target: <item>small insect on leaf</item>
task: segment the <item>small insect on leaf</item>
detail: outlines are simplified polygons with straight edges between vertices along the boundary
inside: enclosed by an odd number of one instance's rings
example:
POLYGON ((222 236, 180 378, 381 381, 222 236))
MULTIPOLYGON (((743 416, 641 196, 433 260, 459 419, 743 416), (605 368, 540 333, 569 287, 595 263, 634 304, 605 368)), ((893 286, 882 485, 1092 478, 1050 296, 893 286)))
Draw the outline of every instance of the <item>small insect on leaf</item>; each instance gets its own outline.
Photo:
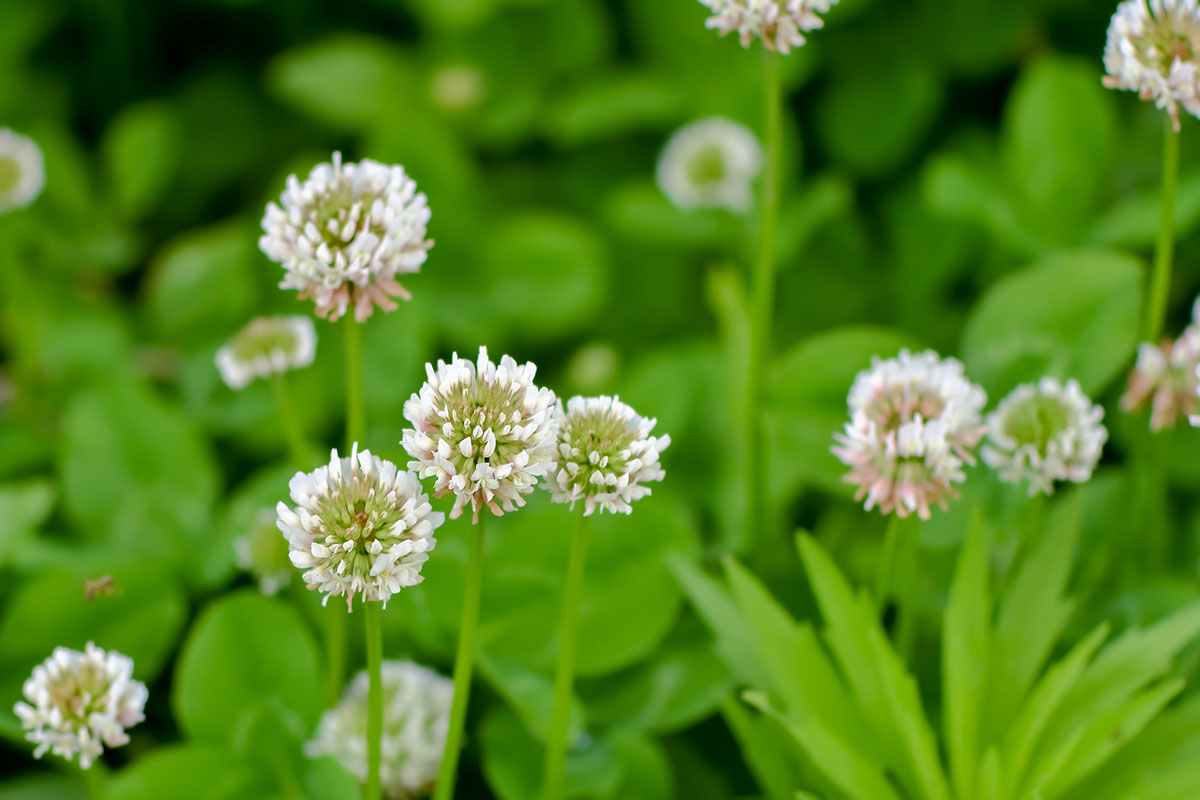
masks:
POLYGON ((85 601, 90 603, 101 597, 115 596, 119 594, 115 580, 111 575, 104 575, 94 580, 85 583, 84 594, 85 601))

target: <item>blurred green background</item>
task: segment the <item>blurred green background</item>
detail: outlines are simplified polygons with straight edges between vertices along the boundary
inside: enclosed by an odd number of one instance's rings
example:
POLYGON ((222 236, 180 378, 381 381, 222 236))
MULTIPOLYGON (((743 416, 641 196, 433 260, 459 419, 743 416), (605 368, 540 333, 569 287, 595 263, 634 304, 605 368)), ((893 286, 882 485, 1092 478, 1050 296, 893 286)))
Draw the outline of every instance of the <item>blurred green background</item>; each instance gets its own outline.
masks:
MULTIPOLYGON (((1154 239, 1163 114, 1099 83, 1109 4, 1080 0, 842 0, 807 46, 787 57, 778 316, 768 411, 771 530, 741 532, 737 430, 733 408, 745 322, 742 289, 753 217, 675 210, 653 184, 655 158, 670 132, 700 116, 723 115, 760 129, 762 55, 704 29, 705 10, 696 0, 180 0, 0 0, 0 124, 35 138, 44 151, 48 186, 33 208, 0 218, 0 733, 20 742, 10 706, 31 668, 55 647, 93 641, 129 653, 152 690, 147 720, 115 754, 113 798, 336 797, 348 778, 332 763, 304 761, 300 748, 325 705, 316 602, 296 586, 268 600, 234 566, 232 542, 284 494, 291 471, 266 383, 231 393, 212 366, 215 349, 256 313, 308 313, 310 305, 275 287, 283 272, 256 249, 263 205, 333 151, 403 164, 429 198, 434 249, 399 311, 372 317, 365 331, 368 446, 403 464, 401 404, 424 380, 424 362, 480 346, 539 364, 538 376, 560 394, 617 392, 671 436, 666 479, 631 517, 597 523, 586 589, 579 694, 592 739, 569 767, 577 794, 599 798, 751 798, 759 792, 719 711, 733 683, 665 564, 668 551, 698 562, 736 551, 801 614, 810 607, 788 534, 799 525, 815 530, 854 576, 868 575, 884 522, 854 505, 828 448, 845 415, 845 391, 872 355, 923 344, 960 357, 995 402, 1015 383, 1049 373, 1075 378, 1107 407, 1113 435, 1105 465, 1088 488, 1078 631, 1105 615, 1145 622, 1196 597, 1200 434, 1180 429, 1156 442, 1172 490, 1147 490, 1119 456, 1145 420, 1122 417, 1115 404, 1135 347, 1142 263, 1154 239), (85 603, 83 583, 111 573, 119 594, 85 603)), ((485 599, 481 687, 473 701, 462 796, 529 800, 538 771, 536 736, 547 718, 558 589, 571 517, 541 499, 492 526, 485 599)), ((460 524, 449 523, 424 573, 427 581, 388 606, 385 651, 449 670, 466 555, 460 524)), ((317 363, 289 377, 305 427, 322 449, 340 442, 344 399, 341 331, 319 320, 317 363)), ((1200 162, 1191 118, 1184 121, 1177 268, 1168 329, 1181 327, 1199 287, 1200 162)), ((922 531, 934 556, 933 603, 973 506, 1011 515, 1019 499, 974 469, 963 502, 922 531)), ((14 742, 0 760, 0 799, 83 796, 14 742)))

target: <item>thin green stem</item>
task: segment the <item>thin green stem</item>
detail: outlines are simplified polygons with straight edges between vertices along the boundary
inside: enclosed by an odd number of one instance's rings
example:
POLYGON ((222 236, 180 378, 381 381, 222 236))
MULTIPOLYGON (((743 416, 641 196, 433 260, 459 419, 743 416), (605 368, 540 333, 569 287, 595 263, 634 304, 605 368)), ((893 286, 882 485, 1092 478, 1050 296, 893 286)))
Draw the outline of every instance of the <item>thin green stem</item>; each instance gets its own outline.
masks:
POLYGON ((911 664, 915 646, 919 598, 919 519, 911 516, 904 519, 900 526, 898 542, 900 553, 898 558, 899 574, 898 586, 899 600, 896 640, 898 650, 904 662, 911 664))
POLYGON ((87 795, 89 800, 105 800, 107 794, 106 787, 106 772, 103 764, 97 761, 90 768, 81 770, 82 775, 87 789, 87 795))
POLYGON ((543 800, 561 800, 563 788, 563 766, 568 747, 567 743, 578 637, 579 619, 586 557, 588 517, 581 516, 572 536, 566 574, 560 628, 560 637, 555 678, 554 701, 545 754, 543 786, 543 800))
POLYGON ((450 800, 453 796, 465 723, 474 664, 483 576, 483 550, 485 513, 478 523, 471 525, 468 532, 468 559, 466 583, 454 672, 454 691, 447 737, 434 800, 450 800))
POLYGON ((1166 123, 1163 154, 1163 166, 1159 230, 1144 322, 1143 341, 1155 342, 1161 337, 1170 288, 1174 241, 1174 219, 1180 156, 1180 136, 1169 117, 1166 123))
POLYGON ((751 291, 750 317, 752 326, 749 358, 750 368, 745 426, 747 446, 746 492, 747 512, 745 541, 755 541, 764 535, 767 500, 764 481, 765 437, 762 425, 762 400, 765 384, 767 359, 771 343, 775 287, 775 264, 778 208, 782 97, 780 71, 780 59, 776 53, 764 50, 764 165, 759 208, 759 228, 751 291))
POLYGON ((895 561, 898 549, 898 541, 901 535, 902 521, 899 517, 893 514, 888 519, 885 536, 876 570, 875 585, 875 597, 880 614, 885 608, 894 590, 896 566, 895 561))
POLYGON ((381 771, 383 708, 381 665, 382 661, 381 605, 378 601, 365 601, 363 605, 365 621, 367 668, 369 679, 367 706, 367 781, 362 800, 381 800, 381 771))
POLYGON ((357 322, 351 308, 346 315, 344 324, 345 338, 347 380, 346 385, 346 446, 349 451, 355 443, 361 444, 365 431, 365 411, 362 370, 362 323, 357 322))
POLYGON ((308 470, 310 463, 308 442, 295 411, 284 373, 273 373, 272 384, 278 418, 287 443, 290 456, 297 470, 308 470))

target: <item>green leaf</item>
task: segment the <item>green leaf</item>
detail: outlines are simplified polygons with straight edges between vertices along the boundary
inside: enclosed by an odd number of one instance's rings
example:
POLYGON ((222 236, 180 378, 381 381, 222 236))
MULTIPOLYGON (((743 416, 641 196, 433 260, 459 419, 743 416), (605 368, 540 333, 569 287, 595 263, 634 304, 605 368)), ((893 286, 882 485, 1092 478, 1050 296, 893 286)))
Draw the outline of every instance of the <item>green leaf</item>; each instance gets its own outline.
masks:
MULTIPOLYGON (((511 711, 499 709, 489 714, 481 723, 479 735, 484 775, 492 789, 501 800, 527 800, 537 796, 541 784, 543 747, 511 711)), ((622 768, 612 748, 602 739, 592 738, 568 751, 564 766, 564 797, 605 798, 611 796, 622 778, 622 768)))
POLYGON ((107 797, 113 800, 214 800, 245 792, 256 785, 261 792, 265 787, 255 775, 251 765, 243 763, 226 749, 204 745, 171 745, 155 750, 113 776, 107 788, 107 797))
POLYGON ((944 615, 942 649, 944 734, 955 792, 958 797, 970 797, 976 784, 978 760, 981 756, 983 704, 989 690, 989 629, 991 620, 987 539, 982 528, 982 518, 977 514, 965 545, 959 557, 944 615))
POLYGON ((55 488, 51 483, 44 481, 31 481, 19 484, 0 485, 0 520, 5 521, 0 531, 0 568, 7 566, 48 517, 55 501, 55 488))
POLYGON ((775 800, 790 800, 797 779, 792 764, 793 743, 782 741, 782 737, 791 735, 768 717, 750 714, 739 700, 729 696, 722 705, 723 718, 739 744, 742 758, 766 796, 775 800))
POLYGON ((101 151, 115 199, 122 212, 129 216, 138 217, 147 213, 160 201, 174 179, 182 156, 182 143, 175 112, 168 103, 161 102, 148 102, 128 107, 108 126, 100 145, 101 151))
POLYGON ((603 75, 573 88, 570 93, 556 102, 547 117, 545 124, 548 135, 558 143, 573 146, 617 137, 641 129, 658 129, 678 119, 680 112, 680 97, 675 86, 667 79, 642 72, 631 72, 603 75))
MULTIPOLYGON (((1161 214, 1161 189, 1156 184, 1153 188, 1122 196, 1115 205, 1095 222, 1088 238, 1091 243, 1107 247, 1150 248, 1155 242, 1159 230, 1161 214)), ((1174 218, 1175 237, 1181 238, 1192 232, 1200 221, 1200 172, 1192 172, 1181 176, 1176 199, 1174 218)))
MULTIPOLYGON (((532 670, 520 662, 512 659, 497 657, 481 651, 478 658, 479 669, 511 708, 519 714, 526 727, 536 735, 539 740, 544 740, 548 730, 554 701, 554 680, 546 674, 532 670)), ((572 740, 583 728, 584 711, 574 694, 571 699, 571 709, 567 740, 572 740)))
POLYGON ((0 800, 62 800, 88 800, 88 791, 83 781, 73 777, 45 774, 33 776, 23 776, 0 784, 0 800))
POLYGON ((295 611, 279 601, 243 590, 210 604, 193 627, 183 647, 176 671, 171 701, 179 724, 188 736, 201 742, 232 743, 246 711, 256 706, 280 704, 297 714, 306 730, 310 730, 322 708, 323 681, 318 673, 319 662, 314 638, 295 611))

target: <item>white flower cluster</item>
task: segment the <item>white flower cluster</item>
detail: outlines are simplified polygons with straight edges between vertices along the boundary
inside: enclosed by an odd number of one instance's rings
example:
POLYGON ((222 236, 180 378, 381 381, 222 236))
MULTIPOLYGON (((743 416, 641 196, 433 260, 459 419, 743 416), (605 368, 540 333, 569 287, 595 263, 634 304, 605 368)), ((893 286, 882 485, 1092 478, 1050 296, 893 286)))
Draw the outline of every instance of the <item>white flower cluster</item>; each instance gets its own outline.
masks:
POLYGON ((576 396, 569 400, 564 414, 560 403, 558 439, 547 485, 554 502, 574 504, 582 499, 585 517, 597 510, 629 514, 632 510, 630 503, 652 493, 646 483, 662 480, 665 474, 659 461, 659 455, 670 443, 670 436, 654 437, 651 433, 657 420, 643 418, 618 398, 605 396, 590 398, 576 396))
POLYGON ((536 368, 531 362, 521 365, 504 355, 497 366, 489 359, 486 347, 480 349, 476 363, 454 355, 449 363, 427 364, 427 381, 404 405, 404 416, 414 426, 403 431, 402 445, 413 459, 407 466, 422 478, 434 477, 436 497, 452 492, 456 497, 450 518, 457 518, 468 501, 472 505, 474 521, 484 506, 497 515, 525 504, 522 495, 530 493, 539 478, 547 474, 553 459, 557 429, 554 392, 533 384, 536 368))
POLYGON ((350 608, 355 595, 361 593, 364 601, 382 601, 385 607, 392 594, 421 582, 420 570, 437 542, 432 532, 444 522, 444 514, 435 512, 415 475, 365 451, 358 452, 356 444, 349 458, 339 458, 335 449, 330 464, 309 473, 298 472, 288 485, 295 509, 282 502, 277 505, 278 526, 288 541, 291 561, 297 567, 308 570, 303 576, 309 588, 325 592, 327 597, 345 594, 350 608))
POLYGON ((864 500, 867 510, 877 506, 882 513, 896 512, 901 518, 915 512, 921 519, 928 519, 933 504, 945 508, 947 499, 957 496, 952 484, 964 481, 963 463, 975 463, 971 450, 979 441, 984 431, 981 414, 987 397, 982 389, 966 380, 961 363, 952 358, 943 359, 932 350, 914 355, 903 349, 896 359, 873 359, 871 368, 858 374, 847 399, 851 418, 831 451, 851 469, 844 479, 857 487, 856 500, 864 500))
POLYGON ((26 702, 18 702, 14 708, 29 741, 38 744, 33 756, 40 758, 47 750, 69 760, 77 753, 82 768, 87 769, 108 748, 122 746, 130 740, 125 730, 144 720, 143 711, 148 695, 145 685, 132 679, 134 665, 131 659, 114 651, 106 651, 89 642, 84 653, 60 647, 43 663, 35 668, 31 677, 24 683, 23 692, 26 702))
POLYGON ((1104 61, 1107 74, 1103 81, 1106 87, 1135 91, 1143 100, 1154 100, 1156 107, 1167 111, 1178 131, 1180 106, 1194 116, 1200 116, 1200 8, 1196 0, 1126 0, 1119 5, 1108 30, 1104 61))
POLYGON ((232 389, 239 390, 257 378, 309 366, 315 357, 316 341, 315 328, 311 318, 306 316, 256 317, 238 332, 231 340, 216 353, 215 362, 225 383, 232 389))
POLYGON ((1151 404, 1150 429, 1156 431, 1173 427, 1180 416, 1191 416, 1200 412, 1200 398, 1197 394, 1200 383, 1196 372, 1200 365, 1200 298, 1193 305, 1191 322, 1176 340, 1165 339, 1159 346, 1143 342, 1139 347, 1134 369, 1129 378, 1127 389, 1119 402, 1125 411, 1138 411, 1149 399, 1151 404))
POLYGON ((722 36, 736 31, 743 47, 749 47, 753 38, 760 38, 767 49, 787 54, 791 48, 803 46, 806 41, 804 33, 823 27, 823 21, 819 14, 827 13, 839 0, 699 0, 714 13, 706 22, 706 28, 719 30, 722 36))
MULTIPOLYGON (((390 800, 413 800, 431 793, 438 776, 448 731, 450 710, 454 692, 453 682, 431 670, 407 661, 384 661, 381 666, 383 713, 381 780, 384 795, 390 800)), ((322 716, 314 739, 305 749, 312 756, 331 755, 362 783, 367 780, 366 724, 369 680, 366 671, 359 673, 347 689, 340 704, 322 716)))
POLYGON ((702 207, 724 208, 737 212, 747 211, 752 201, 752 185, 762 168, 763 157, 761 148, 753 132, 739 123, 722 117, 711 117, 696 121, 678 130, 670 137, 659 158, 656 170, 656 180, 662 192, 677 207, 686 210, 702 207))
POLYGON ((45 183, 45 176, 42 152, 33 140, 5 128, 0 128, 0 213, 28 206, 40 195, 45 183))
POLYGON ((317 164, 303 183, 292 174, 278 204, 269 203, 262 224, 264 233, 259 242, 260 250, 288 271, 279 287, 299 290, 301 298, 313 298, 318 315, 337 320, 353 305, 357 321, 368 319, 376 305, 388 311, 397 308, 394 297, 409 299, 409 293, 395 280, 398 274, 418 272, 433 242, 426 239, 426 227, 431 215, 425 198, 402 167, 385 165, 371 160, 343 164, 340 153, 334 153, 332 163, 317 164))
POLYGON ((982 448, 983 461, 998 472, 1001 480, 1011 483, 1028 482, 1030 496, 1042 492, 1051 495, 1055 481, 1085 482, 1090 478, 1107 439, 1107 432, 1102 423, 1103 409, 1085 396, 1077 382, 1072 379, 1064 385, 1054 378, 1044 377, 1036 384, 1023 384, 1014 389, 989 416, 987 422, 988 441, 982 448))

